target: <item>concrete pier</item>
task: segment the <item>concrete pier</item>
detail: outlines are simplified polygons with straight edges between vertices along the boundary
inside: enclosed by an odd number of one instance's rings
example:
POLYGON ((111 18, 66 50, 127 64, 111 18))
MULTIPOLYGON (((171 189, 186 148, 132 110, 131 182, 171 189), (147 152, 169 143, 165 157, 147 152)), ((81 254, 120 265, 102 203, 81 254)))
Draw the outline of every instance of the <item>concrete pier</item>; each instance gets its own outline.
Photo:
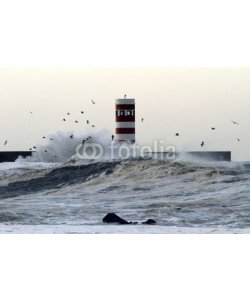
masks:
POLYGON ((14 162, 17 158, 21 156, 22 157, 26 157, 31 156, 33 151, 0 151, 0 163, 5 162, 14 162))
POLYGON ((231 161, 231 151, 191 151, 189 152, 158 152, 148 153, 148 156, 151 157, 161 159, 192 159, 204 161, 231 161))

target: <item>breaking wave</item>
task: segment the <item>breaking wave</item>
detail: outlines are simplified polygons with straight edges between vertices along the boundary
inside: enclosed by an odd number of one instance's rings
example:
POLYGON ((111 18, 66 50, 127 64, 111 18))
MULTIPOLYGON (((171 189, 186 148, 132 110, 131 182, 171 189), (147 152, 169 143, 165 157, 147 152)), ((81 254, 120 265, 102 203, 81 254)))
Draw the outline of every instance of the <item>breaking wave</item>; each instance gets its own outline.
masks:
POLYGON ((191 161, 180 159, 173 160, 136 157, 125 159, 112 158, 108 155, 104 155, 100 160, 85 160, 76 156, 76 147, 85 139, 90 138, 89 142, 101 144, 104 149, 108 149, 111 141, 111 134, 105 130, 97 131, 92 130, 76 134, 70 139, 71 132, 60 132, 47 136, 43 144, 37 146, 32 156, 24 159, 20 158, 14 163, 0 163, 0 224, 43 225, 95 225, 102 224, 102 219, 107 212, 114 212, 131 221, 145 220, 153 217, 161 226, 197 227, 250 228, 250 163, 212 162, 191 161))
POLYGON ((65 132, 58 132, 53 134, 47 135, 42 144, 37 145, 35 151, 33 152, 31 157, 21 158, 18 159, 17 162, 41 162, 62 163, 67 161, 71 159, 75 161, 77 159, 76 154, 76 150, 79 145, 81 145, 83 140, 89 139, 88 143, 97 143, 101 145, 105 149, 107 149, 111 142, 111 133, 104 129, 102 130, 86 130, 82 132, 75 133, 71 131, 65 132))
POLYGON ((245 228, 250 226, 250 168, 248 163, 198 163, 178 160, 174 161, 136 158, 124 160, 109 160, 77 164, 73 162, 59 163, 47 163, 19 162, 12 164, 1 164, 0 169, 0 197, 1 201, 0 216, 0 222, 15 224, 89 224, 101 224, 103 216, 108 212, 113 211, 132 221, 148 218, 155 218, 160 225, 169 226, 225 226, 229 228, 245 228))

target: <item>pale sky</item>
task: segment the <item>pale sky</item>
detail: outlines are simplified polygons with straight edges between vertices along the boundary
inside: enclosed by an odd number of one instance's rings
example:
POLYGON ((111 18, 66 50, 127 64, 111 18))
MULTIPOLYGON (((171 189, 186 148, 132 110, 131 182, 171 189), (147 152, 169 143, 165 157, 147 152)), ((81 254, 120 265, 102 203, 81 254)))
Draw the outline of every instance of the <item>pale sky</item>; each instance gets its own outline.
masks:
POLYGON ((174 145, 179 150, 201 150, 200 144, 204 139, 206 146, 205 150, 231 150, 233 160, 250 160, 250 68, 35 68, 5 69, 1 68, 0 73, 0 151, 7 150, 28 150, 32 145, 41 143, 41 137, 49 133, 67 130, 86 130, 86 124, 74 124, 74 120, 82 118, 80 111, 84 109, 86 117, 95 124, 97 129, 107 128, 112 134, 115 130, 115 99, 121 97, 125 94, 130 98, 136 98, 136 139, 138 144, 150 145, 155 140, 164 140, 167 145, 174 145), (63 123, 62 120, 68 111, 72 114, 71 122, 63 123), (239 126, 233 125, 231 120, 239 122, 239 126), (91 105, 91 99, 96 100, 96 105, 91 105), (4 140, 8 140, 8 146, 3 146, 4 140), (176 132, 180 132, 180 137, 175 137, 176 132), (216 127, 215 131, 211 131, 211 127, 216 127), (144 123, 139 121, 144 116, 144 123), (29 111, 35 113, 30 116, 29 111))

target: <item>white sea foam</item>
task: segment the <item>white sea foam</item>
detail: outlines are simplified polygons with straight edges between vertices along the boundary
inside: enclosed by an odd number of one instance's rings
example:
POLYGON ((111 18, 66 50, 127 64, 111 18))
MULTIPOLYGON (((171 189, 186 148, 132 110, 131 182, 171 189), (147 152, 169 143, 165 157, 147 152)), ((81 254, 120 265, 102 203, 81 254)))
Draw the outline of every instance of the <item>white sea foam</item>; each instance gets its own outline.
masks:
POLYGON ((238 228, 234 229, 229 229, 221 227, 218 228, 214 227, 207 228, 191 227, 161 226, 156 225, 152 226, 144 225, 127 225, 123 226, 119 225, 92 225, 88 226, 60 225, 0 225, 0 234, 5 233, 12 234, 233 234, 250 234, 250 228, 246 228, 242 229, 238 228))

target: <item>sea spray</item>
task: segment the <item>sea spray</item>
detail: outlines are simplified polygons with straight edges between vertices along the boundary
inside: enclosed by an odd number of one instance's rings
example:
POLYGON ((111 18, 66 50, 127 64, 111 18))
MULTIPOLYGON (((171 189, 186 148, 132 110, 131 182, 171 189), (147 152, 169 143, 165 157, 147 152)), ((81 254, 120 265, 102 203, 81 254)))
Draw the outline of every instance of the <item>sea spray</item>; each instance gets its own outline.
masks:
POLYGON ((36 151, 34 151, 30 157, 22 158, 18 158, 17 162, 36 162, 59 163, 77 163, 79 164, 103 160, 124 159, 148 156, 145 153, 148 147, 131 144, 127 142, 115 142, 112 138, 111 133, 105 129, 100 130, 87 130, 79 133, 67 132, 58 132, 47 135, 42 144, 36 145, 36 151))
POLYGON ((82 145, 83 140, 85 140, 89 138, 88 143, 97 143, 101 145, 106 149, 111 141, 111 135, 108 130, 102 129, 104 130, 86 130, 80 133, 75 133, 71 131, 60 132, 49 134, 46 138, 42 144, 36 146, 36 150, 32 153, 31 157, 24 158, 20 158, 16 161, 36 162, 46 162, 63 163, 73 158, 77 160, 76 154, 76 150, 79 145, 82 145))

